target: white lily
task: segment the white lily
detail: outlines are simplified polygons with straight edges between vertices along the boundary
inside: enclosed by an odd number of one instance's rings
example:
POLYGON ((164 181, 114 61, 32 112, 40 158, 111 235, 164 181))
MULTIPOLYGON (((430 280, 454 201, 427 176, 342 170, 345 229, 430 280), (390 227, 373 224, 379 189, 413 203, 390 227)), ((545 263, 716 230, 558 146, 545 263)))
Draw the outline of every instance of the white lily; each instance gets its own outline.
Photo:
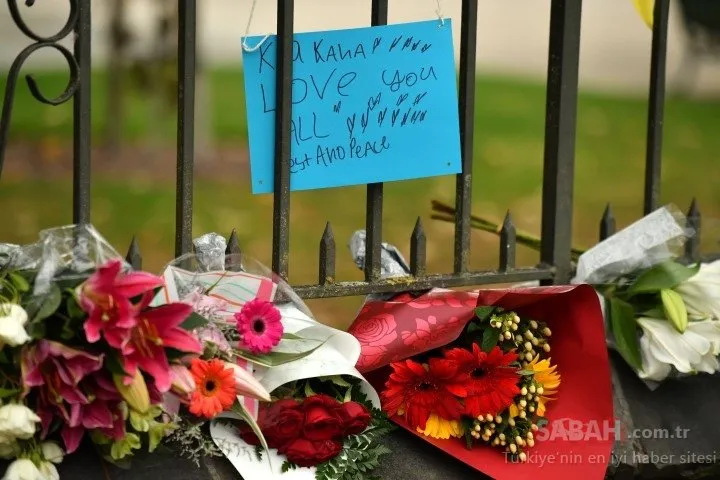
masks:
POLYGON ((711 374, 720 369, 720 364, 716 358, 720 351, 720 321, 714 320, 706 320, 689 322, 687 329, 681 334, 666 319, 638 318, 638 323, 644 332, 640 340, 640 346, 642 358, 642 369, 639 373, 640 378, 648 380, 663 381, 671 372, 673 366, 678 372, 685 373, 703 372, 711 374))
POLYGON ((30 338, 24 327, 28 320, 27 312, 19 305, 10 303, 4 303, 0 305, 0 344, 13 346, 18 346, 28 342, 30 338))
POLYGON ((691 318, 698 319, 703 319, 711 317, 715 319, 720 319, 720 260, 714 262, 701 264, 698 273, 688 279, 675 288, 675 291, 680 294, 687 308, 688 313, 691 318))
POLYGON ((45 480, 44 476, 35 464, 30 460, 26 458, 22 458, 14 461, 9 465, 2 480, 45 480))

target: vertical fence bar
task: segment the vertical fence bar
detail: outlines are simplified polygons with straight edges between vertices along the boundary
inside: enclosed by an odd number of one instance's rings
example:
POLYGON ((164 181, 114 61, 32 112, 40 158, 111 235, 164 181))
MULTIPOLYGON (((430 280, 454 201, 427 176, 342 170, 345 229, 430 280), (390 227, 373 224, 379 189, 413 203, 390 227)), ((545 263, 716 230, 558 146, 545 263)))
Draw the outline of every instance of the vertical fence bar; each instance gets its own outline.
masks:
MULTIPOLYGON (((364 270, 365 272, 365 281, 377 280, 380 276, 381 262, 382 223, 383 209, 383 183, 373 183, 367 185, 366 196, 366 253, 364 270)), ((371 21, 371 26, 386 25, 388 16, 388 0, 372 0, 371 21)))
POLYGON ((697 200, 694 197, 686 216, 687 225, 686 226, 694 231, 694 234, 687 241, 685 245, 685 255, 688 260, 695 262, 700 260, 701 221, 701 215, 697 204, 697 200))
POLYGON ((288 279, 289 251, 290 194, 291 119, 292 111, 292 60, 294 13, 294 0, 277 0, 277 50, 276 73, 276 107, 274 177, 273 214, 273 240, 272 263, 273 271, 285 279, 288 279))
POLYGON ((572 267, 571 262, 574 166, 578 79, 582 0, 552 0, 549 45, 543 181, 541 263, 556 267, 553 283, 567 283, 570 279, 572 267))
POLYGON ((667 42, 669 18, 670 0, 655 0, 654 8, 651 59, 648 116, 645 181, 644 194, 644 214, 646 215, 658 208, 660 199, 661 168, 665 94, 667 42))
POLYGON ((192 251, 193 170, 194 162, 194 128, 195 94, 196 40, 196 0, 178 0, 179 16, 178 45, 178 112, 177 135, 176 214, 175 255, 179 256, 192 251))
POLYGON ((459 112, 461 147, 462 163, 462 172, 456 176, 456 201, 455 224, 454 257, 454 272, 458 273, 467 271, 469 265, 471 230, 470 222, 472 202, 472 174, 474 143, 474 125, 475 103, 476 69, 477 11, 478 7, 477 0, 463 0, 462 5, 460 53, 459 94, 459 112))
POLYGON ((73 223, 78 224, 86 224, 90 222, 90 210, 91 160, 90 156, 91 144, 91 1, 80 1, 77 6, 78 10, 78 15, 74 30, 74 56, 79 66, 78 76, 79 84, 73 99, 73 120, 74 124, 73 135, 73 223))

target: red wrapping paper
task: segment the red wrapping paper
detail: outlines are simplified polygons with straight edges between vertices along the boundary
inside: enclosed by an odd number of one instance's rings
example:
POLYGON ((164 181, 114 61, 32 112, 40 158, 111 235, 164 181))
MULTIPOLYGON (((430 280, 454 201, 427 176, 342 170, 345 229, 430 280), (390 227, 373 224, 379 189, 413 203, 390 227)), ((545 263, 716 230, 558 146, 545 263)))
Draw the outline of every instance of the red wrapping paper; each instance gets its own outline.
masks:
POLYGON ((443 346, 457 339, 465 326, 473 317, 475 306, 496 306, 515 311, 521 316, 546 322, 552 331, 550 356, 562 379, 555 401, 548 404, 546 415, 548 424, 537 433, 535 446, 527 450, 528 462, 523 464, 509 462, 501 449, 479 445, 468 451, 462 439, 438 440, 427 437, 409 428, 401 418, 392 418, 396 423, 479 471, 496 479, 514 479, 552 480, 564 478, 602 479, 611 460, 611 450, 617 435, 622 434, 614 419, 609 363, 602 314, 596 293, 590 285, 577 285, 463 292, 436 289, 415 299, 405 294, 390 301, 372 301, 365 304, 349 331, 359 340, 362 349, 357 368, 382 392, 389 371, 388 364, 443 346))

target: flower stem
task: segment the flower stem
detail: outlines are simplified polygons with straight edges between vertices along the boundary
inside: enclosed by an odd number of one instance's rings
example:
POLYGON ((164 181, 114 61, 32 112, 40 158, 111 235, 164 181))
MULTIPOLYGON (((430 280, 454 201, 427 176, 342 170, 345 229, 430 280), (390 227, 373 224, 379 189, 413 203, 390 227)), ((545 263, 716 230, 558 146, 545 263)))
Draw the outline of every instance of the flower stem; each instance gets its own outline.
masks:
MULTIPOLYGON (((433 219, 453 223, 455 222, 456 209, 449 205, 436 200, 432 200, 432 207, 433 213, 431 217, 433 219)), ((473 228, 500 235, 502 229, 502 225, 475 215, 471 215, 471 227, 473 228)), ((533 249, 539 251, 541 247, 541 238, 526 232, 516 229, 515 233, 516 237, 517 243, 533 249)), ((577 261, 578 257, 588 249, 572 248, 571 249, 571 256, 573 260, 577 261)))

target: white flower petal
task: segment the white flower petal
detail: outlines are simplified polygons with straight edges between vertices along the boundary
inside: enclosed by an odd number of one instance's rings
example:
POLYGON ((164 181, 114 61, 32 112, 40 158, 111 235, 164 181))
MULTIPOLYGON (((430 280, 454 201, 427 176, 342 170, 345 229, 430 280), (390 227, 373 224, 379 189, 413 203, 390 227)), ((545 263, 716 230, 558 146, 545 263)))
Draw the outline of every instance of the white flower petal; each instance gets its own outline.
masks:
POLYGON ((640 344, 642 359, 642 370, 638 372, 641 379, 660 381, 664 380, 671 372, 671 366, 667 363, 656 358, 653 353, 657 348, 650 345, 650 336, 644 335, 640 340, 640 344))
POLYGON ((22 458, 14 461, 10 464, 4 475, 3 480, 44 480, 40 471, 32 461, 28 459, 22 458))
POLYGON ((696 371, 711 374, 715 373, 720 367, 717 357, 711 354, 706 354, 708 355, 703 356, 701 361, 694 365, 696 370, 696 371))
POLYGON ((644 336, 649 336, 647 345, 655 358, 668 364, 675 366, 679 371, 688 372, 692 370, 688 356, 694 353, 699 361, 700 357, 696 352, 689 352, 686 344, 680 340, 681 335, 667 321, 647 318, 639 318, 638 323, 644 331, 644 336))
POLYGON ((28 342, 30 338, 24 328, 24 326, 27 322, 28 318, 27 312, 19 305, 15 304, 5 303, 0 305, 0 342, 13 346, 18 346, 28 342))

